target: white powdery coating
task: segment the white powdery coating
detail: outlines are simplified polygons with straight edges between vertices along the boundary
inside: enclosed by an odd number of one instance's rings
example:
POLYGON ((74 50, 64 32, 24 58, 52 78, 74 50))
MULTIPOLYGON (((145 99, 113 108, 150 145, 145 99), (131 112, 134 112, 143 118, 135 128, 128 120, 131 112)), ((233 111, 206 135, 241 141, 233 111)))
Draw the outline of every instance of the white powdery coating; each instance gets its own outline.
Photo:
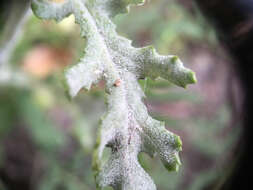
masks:
POLYGON ((87 42, 85 50, 85 55, 78 64, 67 69, 65 73, 69 93, 71 97, 75 97, 81 88, 90 89, 91 85, 96 83, 103 78, 106 82, 106 90, 108 93, 108 103, 107 112, 102 119, 93 160, 93 167, 96 172, 96 181, 100 189, 106 186, 111 186, 116 190, 155 190, 156 188, 151 178, 144 170, 138 162, 138 153, 145 152, 152 156, 157 152, 167 170, 177 170, 180 163, 178 153, 181 149, 181 142, 178 136, 166 130, 163 122, 155 120, 149 116, 146 106, 143 104, 142 99, 145 95, 138 83, 138 79, 148 77, 154 79, 160 76, 177 85, 184 87, 188 84, 195 83, 196 79, 194 73, 190 70, 185 68, 179 59, 174 56, 161 56, 151 47, 137 48, 131 47, 131 41, 118 35, 110 18, 119 13, 127 12, 129 5, 143 3, 143 0, 66 0, 58 5, 45 0, 33 0, 34 13, 45 19, 52 19, 60 20, 72 12, 81 28, 81 36, 86 38, 87 42), (101 166, 101 161, 104 149, 107 145, 112 151, 109 161, 101 166))
POLYGON ((58 3, 48 0, 33 0, 31 5, 32 9, 36 15, 37 16, 40 18, 47 19, 56 19, 54 20, 59 21, 61 20, 67 16, 72 12, 72 5, 71 0, 66 0, 62 3, 58 3))

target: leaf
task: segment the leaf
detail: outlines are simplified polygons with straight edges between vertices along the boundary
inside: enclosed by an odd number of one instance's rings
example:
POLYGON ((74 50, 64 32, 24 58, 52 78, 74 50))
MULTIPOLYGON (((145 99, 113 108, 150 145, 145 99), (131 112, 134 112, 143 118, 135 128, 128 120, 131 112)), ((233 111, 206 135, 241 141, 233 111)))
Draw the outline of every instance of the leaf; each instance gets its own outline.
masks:
POLYGON ((60 3, 52 2, 45 0, 33 0, 32 6, 35 14, 44 19, 54 19, 58 21, 71 13, 74 14, 76 21, 81 27, 81 34, 87 41, 87 45, 85 49, 85 56, 81 58, 79 63, 65 70, 66 82, 70 96, 75 97, 82 87, 88 89, 102 79, 106 81, 107 103, 107 112, 101 120, 100 128, 93 160, 93 167, 98 188, 102 188, 107 186, 111 186, 116 190, 120 189, 125 190, 155 190, 156 188, 151 178, 139 164, 137 157, 140 152, 145 152, 152 156, 157 152, 165 167, 170 171, 177 171, 180 164, 178 153, 181 149, 182 144, 180 138, 165 129, 164 123, 153 119, 149 115, 146 107, 142 101, 144 94, 137 81, 146 77, 154 78, 161 77, 179 86, 183 87, 196 82, 195 74, 190 70, 184 67, 180 60, 175 56, 160 56, 151 46, 142 48, 135 48, 131 46, 131 41, 118 35, 111 18, 117 14, 127 12, 128 8, 130 4, 142 4, 143 0, 66 0, 60 3), (101 161, 105 147, 111 147, 111 156, 108 162, 104 164, 101 161))

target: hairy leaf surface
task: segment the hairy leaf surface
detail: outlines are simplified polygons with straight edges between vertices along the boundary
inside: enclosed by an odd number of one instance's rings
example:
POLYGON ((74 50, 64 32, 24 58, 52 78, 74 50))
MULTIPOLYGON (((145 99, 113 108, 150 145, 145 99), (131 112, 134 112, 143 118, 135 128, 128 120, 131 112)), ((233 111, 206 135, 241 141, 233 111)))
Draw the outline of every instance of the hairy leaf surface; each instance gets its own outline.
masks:
POLYGON ((149 116, 146 106, 143 103, 144 94, 137 81, 146 77, 154 79, 161 77, 179 86, 184 87, 188 84, 196 82, 195 74, 190 70, 184 67, 180 60, 175 56, 163 56, 158 54, 153 47, 136 48, 131 45, 131 41, 118 35, 111 18, 120 13, 127 13, 130 4, 138 5, 144 3, 144 0, 33 0, 32 7, 35 14, 42 19, 54 19, 58 22, 70 14, 74 14, 76 21, 80 26, 81 30, 81 36, 87 39, 87 44, 85 50, 85 56, 81 58, 79 63, 67 69, 65 73, 69 96, 74 97, 83 88, 90 89, 91 85, 96 83, 102 80, 106 80, 107 104, 107 111, 101 120, 97 142, 93 160, 93 167, 98 188, 102 188, 107 186, 111 186, 116 190, 120 189, 125 190, 156 190, 155 185, 150 177, 144 170, 139 163, 137 157, 140 152, 145 152, 152 156, 157 153, 167 169, 172 171, 177 170, 180 163, 178 153, 181 149, 182 144, 180 138, 164 128, 164 123, 156 120, 149 116), (111 156, 108 162, 104 164, 100 163, 105 147, 111 147, 111 156))

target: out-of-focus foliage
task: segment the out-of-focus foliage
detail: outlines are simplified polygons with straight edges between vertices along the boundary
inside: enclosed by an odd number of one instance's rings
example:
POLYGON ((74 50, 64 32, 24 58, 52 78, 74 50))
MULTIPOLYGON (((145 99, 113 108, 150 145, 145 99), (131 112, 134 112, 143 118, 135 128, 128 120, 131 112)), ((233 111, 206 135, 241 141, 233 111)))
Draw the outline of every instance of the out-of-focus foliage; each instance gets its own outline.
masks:
POLYGON ((191 13, 190 10, 178 3, 170 3, 166 0, 154 0, 146 4, 145 9, 143 9, 140 7, 132 7, 130 14, 126 15, 120 15, 115 18, 116 24, 117 22, 118 30, 122 35, 126 35, 133 40, 135 45, 137 46, 150 44, 151 42, 158 48, 160 53, 166 54, 169 50, 174 52, 179 55, 187 53, 187 47, 185 50, 185 42, 189 42, 200 43, 204 41, 208 42, 211 46, 216 44, 215 32, 211 28, 204 20, 197 8, 193 5, 194 10, 194 14, 191 13))
MULTIPOLYGON (((60 79, 62 70, 65 65, 75 63, 78 59, 86 42, 79 38, 79 29, 71 17, 59 24, 54 22, 40 21, 32 16, 25 26, 24 34, 13 54, 10 64, 18 70, 24 71, 32 80, 29 88, 4 86, 0 84, 0 171, 7 168, 9 162, 7 156, 7 145, 15 142, 21 146, 23 142, 11 134, 23 128, 29 135, 35 145, 36 154, 35 159, 19 153, 18 158, 32 159, 34 163, 32 184, 37 184, 36 189, 50 190, 65 189, 76 189, 95 190, 93 175, 91 169, 91 152, 95 143, 95 138, 97 122, 100 116, 105 110, 103 103, 103 82, 92 88, 91 92, 81 92, 78 98, 70 102, 66 99, 60 79)), ((222 73, 214 77, 210 73, 207 54, 218 56, 220 55, 213 50, 218 48, 213 31, 204 21, 196 10, 182 5, 181 3, 163 0, 152 0, 140 8, 132 7, 129 16, 121 15, 115 18, 119 33, 134 40, 134 46, 140 46, 154 44, 160 53, 166 54, 170 52, 180 55, 183 59, 193 70, 197 69, 198 78, 200 82, 195 88, 191 88, 187 91, 176 88, 171 84, 163 80, 153 81, 149 79, 140 82, 147 95, 146 103, 152 116, 160 120, 165 120, 167 128, 180 135, 183 142, 182 167, 178 173, 168 173, 156 157, 154 161, 142 153, 139 157, 140 163, 155 181, 159 190, 176 190, 180 189, 189 190, 200 190, 207 186, 212 180, 224 175, 224 165, 230 157, 230 152, 239 132, 235 126, 230 126, 231 114, 229 103, 216 89, 226 89, 222 86, 215 87, 209 84, 210 79, 213 83, 218 79, 217 85, 223 85, 225 79, 221 77, 226 74, 222 73), (195 62, 197 56, 200 63, 195 62)), ((4 185, 4 181, 0 179, 0 190, 4 185)), ((215 64, 217 60, 213 58, 211 62, 215 64)), ((108 159, 105 153, 104 160, 108 159)), ((17 153, 17 148, 12 151, 17 153)))

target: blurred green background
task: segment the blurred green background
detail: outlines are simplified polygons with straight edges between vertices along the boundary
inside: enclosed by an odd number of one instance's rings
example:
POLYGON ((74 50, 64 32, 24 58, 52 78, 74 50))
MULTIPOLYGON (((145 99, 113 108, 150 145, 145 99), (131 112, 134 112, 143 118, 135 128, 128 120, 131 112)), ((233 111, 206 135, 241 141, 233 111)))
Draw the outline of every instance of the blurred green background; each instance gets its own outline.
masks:
MULTIPOLYGON (((65 66, 76 63, 83 53, 85 45, 85 40, 80 38, 79 28, 74 22, 74 18, 70 16, 58 24, 53 21, 42 21, 31 15, 24 26, 24 32, 11 56, 10 64, 15 70, 16 74, 21 73, 30 80, 22 85, 9 81, 0 82, 0 189, 19 189, 58 190, 95 190, 95 184, 91 167, 91 158, 99 119, 105 111, 103 83, 93 87, 90 92, 81 91, 76 99, 70 101, 66 98, 62 82, 62 72, 65 66)), ((119 34, 133 40, 133 45, 137 47, 153 44, 160 54, 172 54, 179 55, 185 65, 195 71, 198 79, 198 84, 190 86, 186 89, 182 89, 160 79, 153 81, 148 78, 139 82, 147 95, 145 102, 151 115, 157 119, 165 121, 167 129, 172 131, 180 136, 183 142, 183 150, 180 154, 182 161, 182 165, 178 173, 168 173, 157 157, 153 159, 144 154, 139 155, 140 163, 155 181, 158 190, 189 190, 218 189, 220 183, 225 180, 233 165, 236 153, 234 149, 240 132, 240 122, 236 116, 237 108, 237 81, 229 66, 230 61, 218 43, 214 31, 205 21, 197 8, 192 2, 181 0, 153 0, 146 2, 144 6, 132 7, 129 15, 119 15, 114 19, 119 34)))

